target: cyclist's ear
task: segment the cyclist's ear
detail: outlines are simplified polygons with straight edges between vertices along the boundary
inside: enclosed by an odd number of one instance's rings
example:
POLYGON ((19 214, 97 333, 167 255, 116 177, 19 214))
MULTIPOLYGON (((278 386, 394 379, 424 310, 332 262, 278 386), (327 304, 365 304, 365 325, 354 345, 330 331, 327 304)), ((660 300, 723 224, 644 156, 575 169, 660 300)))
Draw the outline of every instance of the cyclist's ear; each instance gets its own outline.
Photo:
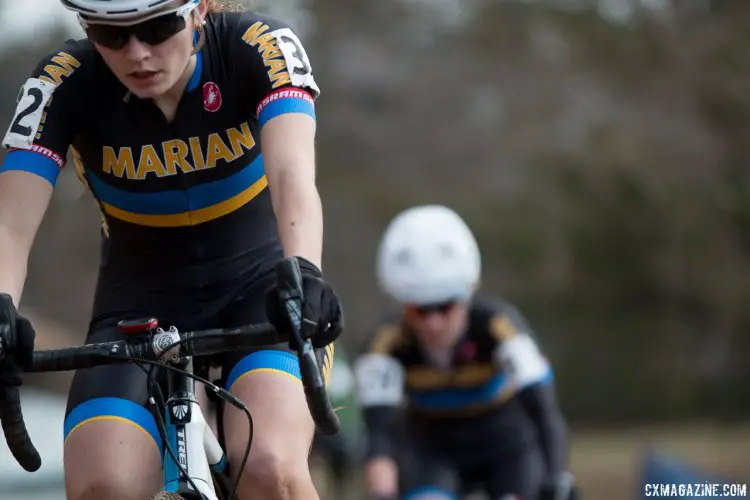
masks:
POLYGON ((198 24, 202 23, 203 21, 206 17, 208 13, 208 1, 206 0, 201 0, 196 11, 195 11, 199 19, 198 18, 199 23, 198 24))

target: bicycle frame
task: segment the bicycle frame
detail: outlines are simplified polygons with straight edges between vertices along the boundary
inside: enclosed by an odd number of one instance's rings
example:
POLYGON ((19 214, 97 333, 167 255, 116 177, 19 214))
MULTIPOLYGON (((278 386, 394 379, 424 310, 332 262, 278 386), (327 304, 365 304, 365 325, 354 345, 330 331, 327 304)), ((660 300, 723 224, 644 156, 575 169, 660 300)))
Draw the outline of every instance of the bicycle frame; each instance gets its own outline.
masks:
MULTIPOLYGON (((180 494, 186 500, 218 500, 211 473, 222 473, 226 468, 226 458, 217 438, 206 421, 195 394, 195 383, 193 379, 181 373, 169 370, 168 375, 168 396, 165 407, 166 445, 170 448, 187 475, 183 475, 169 451, 165 449, 163 461, 164 481, 164 491, 180 494), (195 492, 187 476, 200 491, 195 492)), ((193 373, 193 357, 186 357, 174 365, 189 373, 193 373)))

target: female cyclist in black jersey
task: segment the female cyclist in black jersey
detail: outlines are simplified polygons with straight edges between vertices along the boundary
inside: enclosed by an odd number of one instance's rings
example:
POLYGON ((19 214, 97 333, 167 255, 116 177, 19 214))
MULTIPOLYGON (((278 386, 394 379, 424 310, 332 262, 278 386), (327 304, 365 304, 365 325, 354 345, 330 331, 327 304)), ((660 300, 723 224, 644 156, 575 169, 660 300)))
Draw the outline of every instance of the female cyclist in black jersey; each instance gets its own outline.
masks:
MULTIPOLYGON (((308 334, 330 364, 333 340, 341 333, 342 314, 337 295, 321 275, 322 209, 315 182, 315 100, 319 93, 307 54, 294 31, 277 20, 249 12, 226 12, 215 0, 62 0, 65 7, 77 13, 87 39, 67 42, 40 62, 21 89, 17 110, 1 143, 9 149, 0 173, 0 331, 16 321, 31 246, 69 151, 75 172, 91 192, 102 215, 102 243, 100 267, 87 343, 116 340, 118 321, 155 315, 162 325, 188 329, 237 326, 279 318, 279 301, 273 287, 273 267, 283 256, 298 256, 301 262, 307 324, 315 325, 308 334)), ((162 442, 147 405, 146 376, 137 366, 120 365, 77 371, 71 388, 65 427, 65 478, 68 499, 143 500, 160 490, 162 442)), ((314 431, 301 384, 297 362, 288 345, 219 358, 224 385, 252 408, 255 427, 252 450, 240 484, 239 499, 316 499, 306 459, 314 431)), ((224 435, 230 466, 237 465, 248 439, 248 422, 242 413, 229 407, 224 414, 224 435)))
POLYGON ((359 396, 368 430, 368 444, 365 475, 373 500, 451 500, 479 488, 492 500, 574 500, 575 492, 567 466, 565 426, 554 391, 551 366, 536 343, 533 332, 518 310, 505 300, 476 297, 480 279, 481 261, 478 245, 468 226, 455 212, 444 206, 426 205, 405 210, 394 219, 384 233, 378 253, 377 274, 382 289, 400 304, 402 311, 383 322, 354 366, 359 396))

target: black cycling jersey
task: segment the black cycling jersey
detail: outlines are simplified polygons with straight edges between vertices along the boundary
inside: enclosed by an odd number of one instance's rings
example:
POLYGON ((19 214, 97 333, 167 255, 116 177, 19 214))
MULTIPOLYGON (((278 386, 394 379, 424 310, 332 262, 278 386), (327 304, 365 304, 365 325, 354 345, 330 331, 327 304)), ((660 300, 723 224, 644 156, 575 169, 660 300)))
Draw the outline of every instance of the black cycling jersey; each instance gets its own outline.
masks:
POLYGON ((68 41, 60 50, 43 59, 22 88, 16 113, 2 144, 11 149, 0 171, 25 170, 38 174, 54 184, 70 147, 78 175, 95 197, 104 219, 101 264, 93 317, 116 316, 123 311, 148 310, 150 314, 173 314, 180 303, 209 301, 266 273, 282 255, 260 149, 260 130, 267 121, 286 112, 306 113, 314 117, 314 101, 319 94, 305 50, 293 30, 279 21, 250 12, 209 14, 204 27, 205 43, 197 54, 197 65, 171 123, 151 99, 138 99, 118 80, 89 41, 68 41))
POLYGON ((453 491, 461 490, 432 478, 447 478, 445 469, 452 469, 459 477, 487 483, 487 492, 522 493, 539 486, 532 478, 565 470, 567 452, 564 441, 564 425, 552 389, 552 368, 534 340, 534 333, 518 310, 510 302, 478 299, 471 304, 467 329, 455 346, 449 366, 437 366, 429 357, 406 322, 399 317, 388 320, 379 327, 364 353, 355 364, 358 391, 368 429, 368 457, 389 456, 399 460, 403 488, 408 489, 431 486, 453 491), (498 470, 515 470, 519 467, 528 471, 523 474, 499 474, 498 470), (541 450, 543 456, 542 473, 534 463, 541 450))

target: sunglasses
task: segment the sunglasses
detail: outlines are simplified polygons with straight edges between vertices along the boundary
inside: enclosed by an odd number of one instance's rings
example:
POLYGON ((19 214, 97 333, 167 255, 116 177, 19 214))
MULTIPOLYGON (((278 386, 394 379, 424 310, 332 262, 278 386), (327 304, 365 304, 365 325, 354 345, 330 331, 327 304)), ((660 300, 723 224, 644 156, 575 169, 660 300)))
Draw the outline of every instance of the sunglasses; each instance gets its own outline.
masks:
POLYGON ((124 21, 103 21, 81 18, 80 22, 90 40, 95 43, 114 50, 119 50, 126 46, 132 35, 142 43, 153 46, 163 43, 185 29, 187 25, 187 18, 197 5, 191 2, 169 11, 162 11, 150 16, 138 19, 136 24, 129 24, 124 21))
POLYGON ((451 311, 458 302, 454 300, 439 303, 422 305, 417 306, 413 305, 407 306, 408 310, 418 316, 424 317, 433 314, 437 314, 444 315, 451 311))

